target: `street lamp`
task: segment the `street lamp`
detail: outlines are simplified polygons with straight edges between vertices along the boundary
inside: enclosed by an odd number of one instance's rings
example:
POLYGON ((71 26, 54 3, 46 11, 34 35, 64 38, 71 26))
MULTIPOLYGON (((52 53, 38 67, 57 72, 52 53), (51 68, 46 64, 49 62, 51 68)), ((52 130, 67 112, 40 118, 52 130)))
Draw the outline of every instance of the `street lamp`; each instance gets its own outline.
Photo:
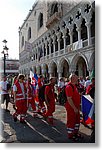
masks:
POLYGON ((1 41, 5 44, 3 47, 3 51, 1 52, 4 56, 4 75, 6 75, 6 56, 8 56, 8 51, 9 49, 6 45, 7 41, 5 40, 1 41))

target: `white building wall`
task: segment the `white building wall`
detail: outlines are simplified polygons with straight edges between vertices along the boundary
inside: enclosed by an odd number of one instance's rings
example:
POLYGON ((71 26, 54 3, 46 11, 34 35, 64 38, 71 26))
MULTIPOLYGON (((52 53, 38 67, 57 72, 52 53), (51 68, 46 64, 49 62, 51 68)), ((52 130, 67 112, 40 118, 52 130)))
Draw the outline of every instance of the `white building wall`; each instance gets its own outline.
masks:
MULTIPOLYGON (((62 66, 58 65, 62 57, 67 60, 69 67, 69 72, 75 71, 76 68, 75 63, 77 63, 79 56, 83 58, 85 60, 88 71, 90 70, 89 63, 91 56, 95 50, 94 43, 94 36, 92 39, 90 36, 90 21, 92 16, 92 12, 94 9, 95 8, 91 8, 91 10, 89 13, 89 14, 84 12, 85 9, 87 5, 87 3, 83 4, 83 2, 78 4, 78 5, 76 5, 77 3, 76 2, 72 4, 67 3, 67 5, 66 6, 66 2, 63 7, 63 15, 60 21, 56 22, 53 26, 48 29, 46 28, 47 16, 47 12, 48 10, 46 2, 40 3, 38 0, 38 2, 31 12, 28 15, 28 17, 24 24, 22 26, 20 32, 20 34, 23 33, 20 36, 20 42, 21 43, 21 36, 24 35, 25 39, 26 42, 27 38, 27 31, 30 26, 32 30, 32 36, 29 42, 33 44, 33 47, 32 52, 26 53, 24 47, 25 46, 21 47, 21 44, 20 45, 20 56, 21 54, 20 60, 21 64, 20 67, 20 71, 29 70, 26 72, 29 72, 30 68, 32 68, 36 67, 37 68, 43 64, 47 64, 47 65, 49 69, 49 73, 52 73, 51 70, 54 70, 50 68, 53 67, 53 60, 57 66, 57 70, 59 74, 60 72, 60 70, 62 66), (50 49, 50 54, 44 57, 44 55, 39 62, 38 58, 34 59, 36 60, 31 61, 31 57, 36 53, 38 54, 38 47, 42 46, 42 48, 44 43, 46 48, 46 42, 49 42, 50 44, 50 40, 52 37, 53 41, 53 45, 54 43, 54 37, 52 33, 52 30, 54 30, 59 42, 60 42, 60 34, 62 31, 64 42, 64 49, 60 50, 60 49, 57 51, 51 54, 51 47, 49 47, 50 49), (65 21, 66 25, 66 26, 69 30, 70 39, 72 40, 72 38, 73 24, 76 24, 77 29, 78 33, 78 41, 75 43, 72 42, 74 41, 70 41, 70 45, 66 46, 65 45, 65 41, 66 35, 65 37, 66 30, 61 27, 63 21, 65 21), (82 21, 81 18, 78 20, 76 19, 76 15, 79 10, 81 13, 81 17, 85 19, 86 23, 88 37, 89 38, 84 41, 81 40, 80 37, 81 30, 80 29, 82 21), (38 17, 40 12, 44 13, 43 14, 44 20, 44 24, 38 31, 38 17), (68 20, 69 22, 70 17, 74 18, 73 19, 73 23, 72 25, 69 25, 68 20), (60 27, 60 31, 57 31, 57 27, 59 26, 60 27), (48 36, 50 32, 51 36, 51 38, 49 38, 48 36), (34 15, 36 11, 36 15, 34 17, 34 15), (42 39, 44 40, 42 43, 42 39), (46 37, 47 39, 44 38, 46 37), (86 46, 85 44, 86 42, 86 46)), ((88 1, 89 6, 92 2, 93 1, 88 1)))

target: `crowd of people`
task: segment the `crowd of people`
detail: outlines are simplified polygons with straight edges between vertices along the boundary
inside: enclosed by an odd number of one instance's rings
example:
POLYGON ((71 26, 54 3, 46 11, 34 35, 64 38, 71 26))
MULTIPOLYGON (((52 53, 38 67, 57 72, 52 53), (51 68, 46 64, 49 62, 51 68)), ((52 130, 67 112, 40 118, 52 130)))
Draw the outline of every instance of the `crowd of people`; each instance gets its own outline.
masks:
POLYGON ((44 79, 42 75, 38 77, 38 80, 35 88, 31 78, 30 77, 26 77, 22 74, 19 75, 14 77, 13 80, 11 87, 6 76, 3 76, 0 82, 0 87, 1 103, 2 105, 5 101, 6 103, 6 109, 7 113, 9 111, 8 106, 9 101, 10 103, 10 99, 13 99, 13 106, 15 110, 13 117, 14 121, 17 122, 18 118, 17 118, 19 114, 20 116, 20 123, 26 123, 26 118, 27 110, 31 107, 33 111, 32 112, 32 116, 36 118, 38 114, 42 115, 47 122, 51 125, 55 124, 54 123, 53 118, 53 114, 55 111, 55 106, 56 102, 60 104, 60 102, 58 98, 58 96, 61 92, 63 88, 65 88, 66 102, 65 100, 64 106, 66 109, 67 116, 67 120, 66 122, 67 128, 68 138, 73 140, 76 141, 80 138, 82 138, 81 134, 79 134, 80 120, 80 110, 81 96, 84 94, 89 94, 94 100, 95 94, 95 80, 94 76, 91 80, 88 76, 84 81, 83 77, 78 78, 78 76, 74 74, 70 74, 69 78, 65 78, 61 77, 57 82, 57 77, 50 77, 49 80, 44 79), (42 96, 40 92, 42 88, 43 89, 42 96))

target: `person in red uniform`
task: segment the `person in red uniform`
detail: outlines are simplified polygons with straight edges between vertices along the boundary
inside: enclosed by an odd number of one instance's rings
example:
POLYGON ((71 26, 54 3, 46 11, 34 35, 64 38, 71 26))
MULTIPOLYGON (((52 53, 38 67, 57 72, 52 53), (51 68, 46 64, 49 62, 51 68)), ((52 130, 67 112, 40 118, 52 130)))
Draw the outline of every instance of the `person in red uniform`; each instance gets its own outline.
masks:
POLYGON ((54 90, 54 86, 56 82, 56 78, 55 77, 51 77, 50 80, 50 81, 49 85, 45 87, 45 102, 47 107, 47 111, 45 116, 47 117, 47 122, 51 125, 53 125, 53 114, 55 111, 55 97, 54 90))
POLYGON ((80 96, 77 89, 76 85, 78 81, 78 76, 74 74, 71 74, 69 78, 69 81, 67 85, 65 90, 66 92, 67 100, 65 104, 65 106, 67 113, 67 128, 68 138, 74 140, 74 141, 78 140, 79 136, 80 137, 82 136, 78 133, 80 124, 80 96))
POLYGON ((26 81, 27 95, 27 107, 29 108, 30 103, 33 110, 33 117, 36 117, 37 115, 35 102, 34 97, 35 99, 35 92, 33 87, 31 83, 31 79, 29 76, 27 83, 26 81))
POLYGON ((24 81, 23 83, 24 77, 25 76, 21 74, 20 76, 19 74, 18 80, 14 85, 13 87, 14 99, 15 104, 16 108, 16 110, 14 114, 13 115, 14 120, 16 123, 17 119, 17 116, 20 115, 20 122, 22 123, 26 123, 25 120, 25 118, 27 110, 27 98, 25 97, 27 97, 26 93, 27 95, 27 91, 24 81))
MULTIPOLYGON (((44 115, 46 112, 46 108, 44 102, 44 101, 39 99, 39 110, 38 110, 40 114, 44 115)), ((42 75, 40 75, 40 77, 38 79, 38 91, 39 93, 39 89, 44 85, 44 79, 42 75)))

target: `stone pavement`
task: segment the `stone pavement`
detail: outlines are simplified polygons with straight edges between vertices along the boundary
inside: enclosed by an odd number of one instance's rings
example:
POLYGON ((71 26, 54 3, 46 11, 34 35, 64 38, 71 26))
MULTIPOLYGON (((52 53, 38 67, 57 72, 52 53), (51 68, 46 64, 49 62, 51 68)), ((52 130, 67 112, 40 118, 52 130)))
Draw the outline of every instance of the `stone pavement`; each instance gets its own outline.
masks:
MULTIPOLYGON (((46 121, 44 120, 42 116, 38 115, 40 116, 37 118, 33 118, 31 111, 29 110, 27 114, 27 124, 21 124, 18 119, 17 123, 13 121, 12 115, 14 111, 14 110, 11 103, 9 105, 10 114, 9 112, 5 112, 5 109, 1 109, 1 130, 2 130, 0 138, 0 142, 3 143, 74 143, 67 138, 66 125, 66 112, 64 107, 57 104, 56 105, 56 111, 54 114, 54 124, 56 125, 52 126, 48 125, 46 121)), ((84 137, 85 138, 77 142, 80 143, 94 143, 94 137, 92 137, 92 131, 90 128, 86 127, 82 124, 80 126, 80 132, 84 137)))

